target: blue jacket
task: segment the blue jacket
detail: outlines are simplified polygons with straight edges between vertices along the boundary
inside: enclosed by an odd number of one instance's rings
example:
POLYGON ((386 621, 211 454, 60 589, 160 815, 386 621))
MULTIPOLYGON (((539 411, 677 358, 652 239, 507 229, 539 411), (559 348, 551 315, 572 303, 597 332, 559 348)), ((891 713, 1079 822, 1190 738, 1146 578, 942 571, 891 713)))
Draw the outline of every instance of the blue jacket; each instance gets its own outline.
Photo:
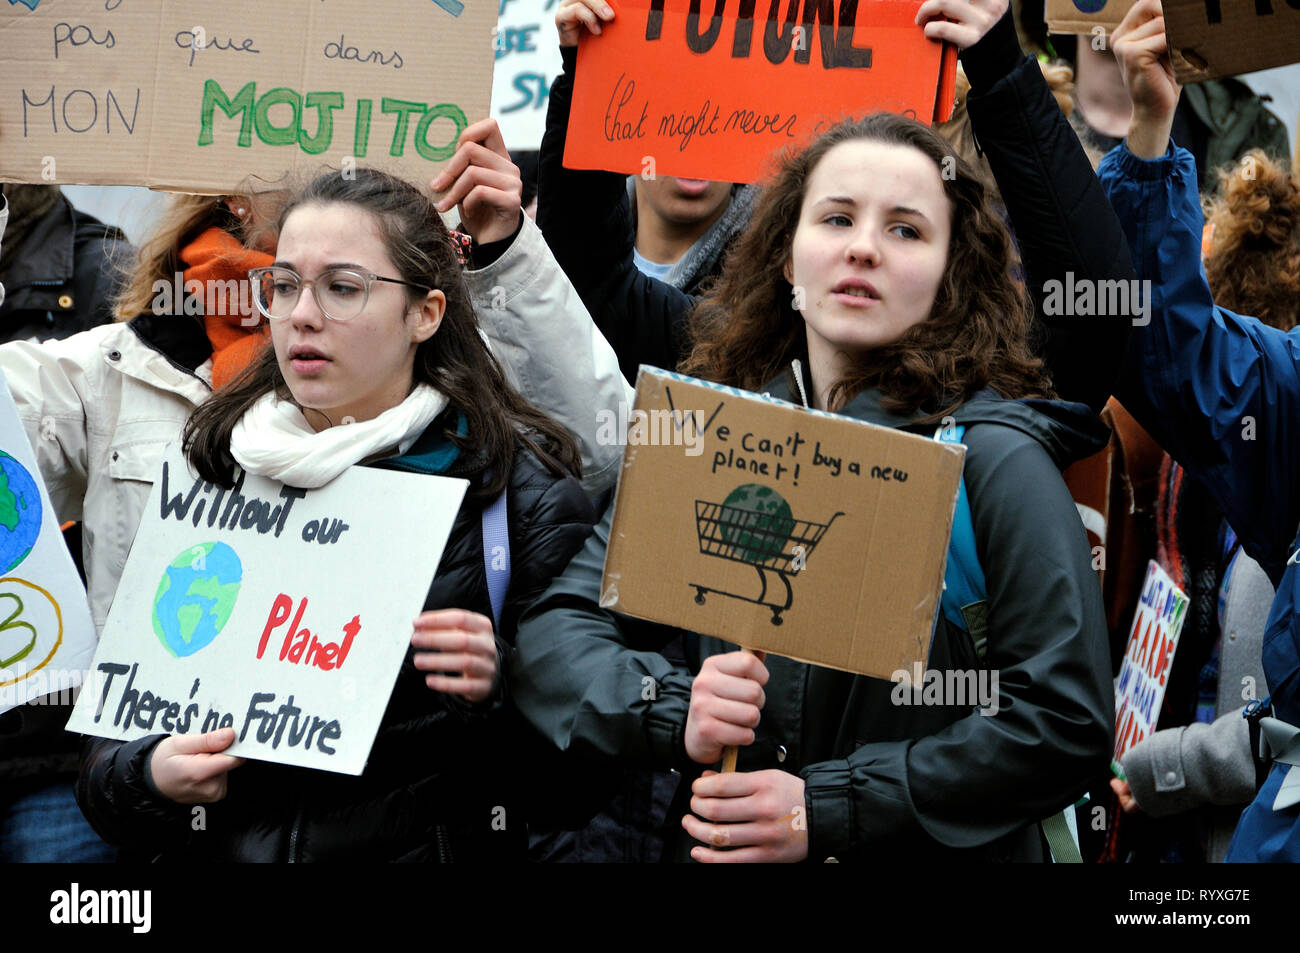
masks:
MULTIPOLYGON (((1264 569, 1277 590, 1263 641, 1263 665, 1278 719, 1300 726, 1300 577, 1293 556, 1300 544, 1300 339, 1300 328, 1287 333, 1215 306, 1201 263, 1202 216, 1194 161, 1187 151, 1173 146, 1164 158, 1140 161, 1121 144, 1106 156, 1097 172, 1124 227, 1139 279, 1151 282, 1151 324, 1134 330, 1117 397, 1173 458, 1211 490, 1246 550, 1264 569)), ((1274 812, 1271 806, 1289 765, 1275 764, 1264 786, 1243 815, 1226 860, 1281 860, 1300 854, 1300 806, 1274 812)))

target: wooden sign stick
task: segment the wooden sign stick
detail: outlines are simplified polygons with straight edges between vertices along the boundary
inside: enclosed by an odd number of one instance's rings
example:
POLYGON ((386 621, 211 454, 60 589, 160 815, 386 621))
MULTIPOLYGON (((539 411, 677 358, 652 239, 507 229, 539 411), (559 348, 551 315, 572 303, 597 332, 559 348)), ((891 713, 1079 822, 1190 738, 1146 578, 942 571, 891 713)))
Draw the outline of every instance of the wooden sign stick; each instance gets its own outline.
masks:
MULTIPOLYGON (((738 746, 724 746, 721 769, 721 773, 735 773, 739 750, 738 746)), ((766 653, 761 651, 755 651, 742 647, 740 650, 747 654, 756 656, 761 661, 765 660, 766 653)))

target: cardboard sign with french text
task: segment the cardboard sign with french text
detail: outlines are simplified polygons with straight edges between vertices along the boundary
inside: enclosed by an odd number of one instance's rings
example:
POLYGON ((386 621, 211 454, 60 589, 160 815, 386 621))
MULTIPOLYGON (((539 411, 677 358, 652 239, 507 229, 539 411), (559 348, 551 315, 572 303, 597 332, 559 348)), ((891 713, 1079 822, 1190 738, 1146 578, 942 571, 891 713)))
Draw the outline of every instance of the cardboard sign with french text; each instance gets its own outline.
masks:
POLYGON ((637 379, 637 403, 627 423, 627 442, 602 582, 601 606, 811 663, 886 679, 926 662, 942 586, 947 549, 965 448, 642 366, 637 379))
POLYGON ((0 181, 136 185, 214 193, 254 190, 282 181, 287 171, 312 173, 326 167, 380 166, 424 186, 452 153, 465 126, 489 114, 496 0, 378 0, 363 5, 336 0, 287 0, 271 3, 237 0, 12 0, 0 10, 4 68, 0 70, 0 181))
POLYGON ((421 610, 466 487, 466 481, 355 466, 318 490, 297 489, 263 477, 242 475, 232 490, 196 478, 174 445, 166 454, 129 557, 85 687, 67 729, 125 741, 155 733, 196 734, 231 726, 236 732, 233 755, 352 774, 363 770, 412 633, 412 621, 421 610))
POLYGON ((565 155, 565 166, 748 183, 762 179, 776 150, 802 147, 835 122, 880 111, 908 114, 926 123, 949 118, 953 105, 956 49, 927 39, 914 21, 922 0, 778 0, 756 7, 753 0, 718 0, 710 5, 694 0, 615 0, 616 20, 604 25, 601 36, 582 36, 565 155))

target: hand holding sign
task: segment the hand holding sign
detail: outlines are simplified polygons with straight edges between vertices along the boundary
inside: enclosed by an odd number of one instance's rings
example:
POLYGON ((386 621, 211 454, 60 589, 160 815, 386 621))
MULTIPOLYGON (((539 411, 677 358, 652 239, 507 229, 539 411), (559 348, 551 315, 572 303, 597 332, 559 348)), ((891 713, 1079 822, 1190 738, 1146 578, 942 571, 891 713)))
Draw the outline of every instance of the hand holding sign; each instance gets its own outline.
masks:
POLYGON ((434 673, 426 676, 426 684, 432 690, 463 696, 471 702, 482 702, 489 697, 496 682, 498 670, 498 656, 492 621, 483 615, 458 609, 423 612, 415 621, 415 632, 411 640, 413 647, 420 650, 414 656, 413 663, 418 670, 434 673))
POLYGON ((926 0, 917 12, 915 23, 924 26, 925 37, 932 40, 949 42, 961 50, 967 49, 984 37, 1008 10, 1008 0, 926 0))
POLYGON ((1120 807, 1124 813, 1131 815, 1140 812, 1140 805, 1132 794, 1129 782, 1116 778, 1111 778, 1109 783, 1112 790, 1116 794, 1120 807))
POLYGON ((682 827, 695 839, 713 846, 693 848, 691 854, 696 861, 708 863, 745 863, 798 862, 808 858, 808 846, 804 779, 779 769, 753 772, 721 774, 707 770, 692 786, 691 813, 682 818, 682 827), (737 848, 726 850, 711 849, 717 847, 737 848))
POLYGON ((244 758, 220 754, 235 741, 236 734, 233 728, 225 728, 199 735, 175 735, 164 738, 150 754, 149 768, 154 784, 163 795, 173 801, 184 804, 214 803, 226 797, 228 772, 243 764, 244 758))
POLYGON ((522 202, 522 180, 518 169, 511 160, 495 119, 488 118, 471 125, 460 137, 457 149, 444 171, 430 183, 434 190, 447 190, 436 206, 439 212, 445 212, 457 204, 462 226, 480 245, 510 237, 519 225, 522 202))
POLYGON ((555 15, 560 47, 572 47, 578 44, 581 24, 585 24, 591 33, 598 35, 602 32, 599 20, 612 21, 615 15, 613 9, 601 0, 563 0, 555 15))
POLYGON ((760 654, 739 651, 706 658, 692 684, 691 698, 685 731, 685 745, 688 756, 699 764, 714 764, 721 758, 725 747, 753 744, 765 697, 763 686, 768 682, 769 674, 760 654))
POLYGON ((1130 150, 1140 158, 1154 159, 1165 153, 1180 91, 1168 53, 1165 23, 1159 0, 1140 0, 1129 11, 1112 36, 1112 47, 1123 73, 1125 85, 1133 104, 1133 117, 1127 142, 1130 150))

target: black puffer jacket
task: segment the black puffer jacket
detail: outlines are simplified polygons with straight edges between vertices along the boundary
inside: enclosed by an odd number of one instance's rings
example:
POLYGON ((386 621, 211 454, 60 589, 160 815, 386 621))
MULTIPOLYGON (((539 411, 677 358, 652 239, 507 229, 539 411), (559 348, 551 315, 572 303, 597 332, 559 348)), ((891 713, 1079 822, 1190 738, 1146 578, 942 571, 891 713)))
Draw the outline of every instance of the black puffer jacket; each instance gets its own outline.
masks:
MULTIPOLYGON (((393 860, 484 860, 520 857, 526 845, 524 805, 519 795, 520 762, 545 756, 536 737, 501 697, 476 709, 427 688, 408 649, 364 773, 356 777, 251 760, 230 774, 226 799, 205 807, 203 830, 196 831, 194 808, 161 798, 145 775, 145 764, 161 734, 126 743, 89 737, 84 743, 76 796, 89 821, 105 839, 140 855, 244 861, 393 860)), ((498 635, 503 674, 507 670, 518 618, 583 544, 595 516, 576 479, 555 477, 528 452, 517 453, 508 491, 511 578, 498 635)), ((458 514, 424 606, 425 610, 458 607, 492 616, 485 574, 480 505, 468 500, 458 514)), ((381 462, 382 467, 419 472, 445 472, 450 445, 444 436, 451 411, 436 420, 405 456, 381 462)))

